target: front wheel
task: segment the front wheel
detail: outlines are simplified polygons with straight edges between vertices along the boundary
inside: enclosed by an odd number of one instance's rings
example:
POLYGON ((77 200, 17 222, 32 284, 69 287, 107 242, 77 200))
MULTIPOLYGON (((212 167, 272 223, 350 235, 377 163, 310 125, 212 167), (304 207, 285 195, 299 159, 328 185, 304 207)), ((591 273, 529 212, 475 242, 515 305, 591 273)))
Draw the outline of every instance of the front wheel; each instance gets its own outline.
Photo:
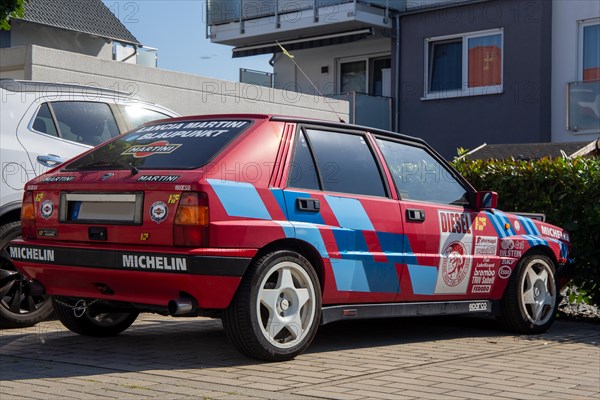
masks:
POLYGON ((312 265, 301 255, 290 251, 276 251, 265 256, 253 263, 242 281, 235 297, 223 316, 223 324, 228 337, 241 352, 253 358, 270 361, 290 360, 305 350, 313 340, 320 322, 321 308, 321 291, 318 278, 312 265))
POLYGON ((519 263, 509 282, 502 301, 502 320, 509 329, 521 333, 543 333, 551 326, 555 318, 558 303, 557 288, 555 277, 555 268, 553 262, 546 256, 539 254, 533 254, 523 258, 519 263))
POLYGON ((95 310, 93 304, 87 300, 83 299, 74 299, 62 297, 54 297, 52 300, 56 314, 64 326, 73 332, 84 336, 105 337, 113 336, 117 335, 125 330, 135 321, 139 314, 138 312, 100 312, 95 310))

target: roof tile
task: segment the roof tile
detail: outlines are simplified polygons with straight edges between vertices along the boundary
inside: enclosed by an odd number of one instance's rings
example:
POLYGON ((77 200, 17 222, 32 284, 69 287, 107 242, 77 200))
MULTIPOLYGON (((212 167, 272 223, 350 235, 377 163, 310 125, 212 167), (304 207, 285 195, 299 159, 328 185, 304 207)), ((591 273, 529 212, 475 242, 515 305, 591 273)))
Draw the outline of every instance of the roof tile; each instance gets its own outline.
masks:
POLYGON ((127 43, 141 45, 141 44, 135 37, 119 20, 101 0, 29 0, 25 4, 25 11, 22 19, 27 21, 75 31, 82 32, 127 43))

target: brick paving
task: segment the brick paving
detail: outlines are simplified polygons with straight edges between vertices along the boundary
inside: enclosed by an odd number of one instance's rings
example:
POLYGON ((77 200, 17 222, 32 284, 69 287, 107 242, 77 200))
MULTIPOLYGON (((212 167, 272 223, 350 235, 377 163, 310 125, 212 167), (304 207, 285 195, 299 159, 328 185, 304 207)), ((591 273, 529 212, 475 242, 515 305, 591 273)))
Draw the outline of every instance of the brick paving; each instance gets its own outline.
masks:
POLYGON ((464 318, 434 318, 344 322, 321 327, 313 344, 306 353, 287 363, 262 363, 241 356, 226 339, 220 321, 201 318, 176 319, 145 314, 128 330, 115 338, 86 338, 69 332, 57 321, 48 321, 26 329, 0 330, 0 399, 188 399, 375 399, 573 399, 600 399, 600 324, 558 321, 548 333, 537 336, 508 335, 491 320, 464 318))

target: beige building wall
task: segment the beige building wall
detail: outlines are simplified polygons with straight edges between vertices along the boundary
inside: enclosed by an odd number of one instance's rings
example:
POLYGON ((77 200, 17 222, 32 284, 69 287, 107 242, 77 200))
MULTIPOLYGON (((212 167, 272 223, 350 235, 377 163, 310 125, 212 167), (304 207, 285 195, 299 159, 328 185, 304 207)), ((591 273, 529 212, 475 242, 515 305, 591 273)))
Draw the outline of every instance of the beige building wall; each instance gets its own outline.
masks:
POLYGON ((63 50, 92 56, 103 59, 112 60, 112 42, 107 39, 98 37, 88 34, 29 22, 17 19, 11 20, 11 47, 17 47, 31 45, 35 45, 50 48, 63 50))
POLYGON ((0 78, 22 78, 30 80, 80 84, 106 88, 129 93, 133 96, 165 106, 183 115, 222 113, 261 113, 308 117, 334 121, 338 121, 338 116, 348 121, 348 103, 344 101, 326 99, 316 96, 199 76, 183 73, 100 59, 89 56, 37 46, 0 49, 0 78))

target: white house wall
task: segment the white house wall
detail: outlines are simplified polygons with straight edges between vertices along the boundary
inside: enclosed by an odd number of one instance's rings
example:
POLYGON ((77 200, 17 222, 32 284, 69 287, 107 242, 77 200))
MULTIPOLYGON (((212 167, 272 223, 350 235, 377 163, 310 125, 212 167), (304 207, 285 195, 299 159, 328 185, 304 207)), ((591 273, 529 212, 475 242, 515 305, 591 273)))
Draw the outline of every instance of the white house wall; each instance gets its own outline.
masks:
POLYGON ((10 48, 0 49, 0 75, 4 78, 3 69, 12 66, 10 71, 24 70, 25 79, 40 81, 82 84, 126 92, 133 92, 135 97, 163 105, 183 115, 191 115, 221 113, 243 113, 278 114, 338 121, 338 113, 344 120, 348 118, 348 101, 335 101, 330 107, 325 105, 324 100, 303 94, 176 72, 108 60, 104 60, 79 54, 36 46, 29 46, 25 48, 10 48))
POLYGON ((11 47, 17 47, 29 45, 35 45, 50 48, 58 49, 93 56, 98 58, 112 60, 112 44, 106 39, 94 36, 84 33, 80 33, 69 30, 56 28, 20 20, 13 20, 11 23, 11 47))
POLYGON ((566 101, 567 83, 579 80, 578 71, 579 33, 579 26, 578 21, 596 18, 600 17, 600 1, 594 0, 553 0, 552 41, 552 118, 551 122, 552 134, 552 142, 579 141, 592 141, 598 138, 600 130, 583 133, 577 133, 568 131, 566 126, 567 122, 566 115, 567 106, 566 101))
MULTIPOLYGON (((355 57, 369 57, 385 55, 390 55, 391 45, 391 39, 379 37, 370 39, 337 45, 325 46, 311 49, 290 51, 294 57, 294 60, 324 95, 334 94, 338 92, 338 76, 337 65, 340 59, 355 57), (321 67, 328 67, 328 73, 321 73, 321 67)), ((274 67, 275 79, 275 87, 284 89, 293 90, 309 94, 315 94, 315 89, 288 57, 282 54, 278 54, 274 67)))

